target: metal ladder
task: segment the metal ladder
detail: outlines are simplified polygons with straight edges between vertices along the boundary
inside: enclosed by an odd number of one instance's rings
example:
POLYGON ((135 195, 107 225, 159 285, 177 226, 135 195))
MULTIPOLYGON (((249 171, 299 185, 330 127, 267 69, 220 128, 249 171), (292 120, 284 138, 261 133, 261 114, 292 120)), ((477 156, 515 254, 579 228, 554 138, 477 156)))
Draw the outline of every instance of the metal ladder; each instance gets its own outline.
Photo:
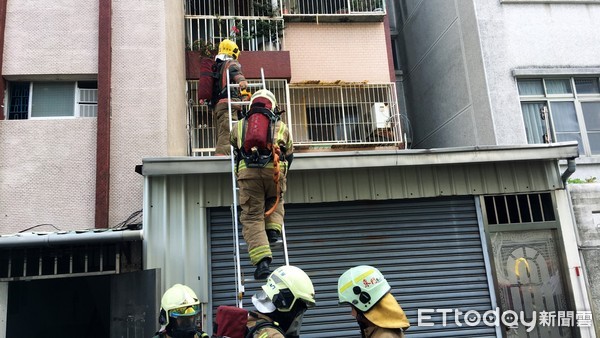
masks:
MULTIPOLYGON (((233 231, 234 253, 235 276, 236 286, 236 304, 239 308, 243 308, 243 298, 245 290, 245 282, 254 280, 253 278, 249 279, 243 279, 240 256, 239 226, 238 207, 238 193, 239 189, 235 172, 236 163, 235 162, 233 145, 230 145, 230 155, 231 175, 233 191, 232 214, 233 231)), ((231 93, 231 88, 239 88, 239 84, 231 84, 229 70, 227 70, 227 93, 228 101, 229 129, 231 133, 233 127, 231 93)), ((289 265, 288 250, 284 224, 282 224, 281 235, 281 240, 283 248, 285 265, 289 265)), ((247 87, 263 87, 260 89, 266 89, 266 85, 264 75, 264 71, 261 67, 261 83, 249 83, 247 87)), ((250 106, 250 101, 243 101, 239 102, 235 102, 235 105, 246 106, 250 106)), ((271 248, 275 247, 274 243, 270 243, 271 248)))

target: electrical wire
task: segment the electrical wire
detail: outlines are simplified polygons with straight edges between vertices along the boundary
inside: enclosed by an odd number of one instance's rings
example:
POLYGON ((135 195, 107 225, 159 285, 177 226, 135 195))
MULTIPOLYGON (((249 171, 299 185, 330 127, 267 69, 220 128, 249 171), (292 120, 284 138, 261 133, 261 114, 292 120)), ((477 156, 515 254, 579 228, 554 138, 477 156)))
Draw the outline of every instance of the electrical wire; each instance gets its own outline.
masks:
POLYGON ((142 215, 143 211, 141 208, 140 210, 133 212, 128 218, 121 222, 109 228, 114 229, 120 229, 127 228, 131 225, 136 224, 141 224, 142 222, 142 215))
POLYGON ((39 227, 43 226, 48 225, 52 227, 58 231, 62 231, 54 225, 52 224, 46 223, 42 223, 44 224, 38 224, 29 228, 24 229, 18 232, 18 233, 22 233, 36 228, 39 227))

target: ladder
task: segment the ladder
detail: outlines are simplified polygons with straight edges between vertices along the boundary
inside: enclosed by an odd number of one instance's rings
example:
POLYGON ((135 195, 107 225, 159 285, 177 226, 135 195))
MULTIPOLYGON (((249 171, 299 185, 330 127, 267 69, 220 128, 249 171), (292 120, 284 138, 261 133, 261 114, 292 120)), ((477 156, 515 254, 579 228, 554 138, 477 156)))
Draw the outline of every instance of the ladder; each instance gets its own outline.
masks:
MULTIPOLYGON (((236 284, 236 304, 239 308, 243 308, 243 298, 245 290, 245 282, 254 281, 253 277, 249 279, 243 279, 240 255, 239 229, 238 204, 238 195, 239 189, 235 172, 236 163, 235 162, 233 145, 230 145, 230 159, 232 187, 233 194, 232 196, 233 200, 231 208, 232 212, 233 233, 234 253, 235 278, 236 284)), ((230 133, 233 127, 231 93, 231 88, 239 88, 239 84, 231 84, 229 70, 227 70, 227 89, 228 103, 229 127, 230 133)), ((281 235, 281 240, 283 249, 285 265, 289 265, 288 251, 284 224, 282 224, 281 235)), ((264 69, 261 68, 261 83, 248 83, 248 87, 263 87, 259 89, 266 89, 266 85, 264 75, 264 69)), ((239 102, 235 102, 235 105, 246 106, 250 106, 250 101, 243 101, 239 102)), ((277 243, 270 243, 272 250, 277 243)))

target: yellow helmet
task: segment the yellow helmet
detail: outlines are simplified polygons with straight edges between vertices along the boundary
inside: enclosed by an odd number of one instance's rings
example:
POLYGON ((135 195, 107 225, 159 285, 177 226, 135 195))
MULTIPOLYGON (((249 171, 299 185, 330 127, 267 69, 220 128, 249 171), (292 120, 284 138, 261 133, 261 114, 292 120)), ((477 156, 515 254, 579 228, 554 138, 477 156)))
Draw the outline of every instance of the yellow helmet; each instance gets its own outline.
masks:
POLYGON ((162 325, 169 325, 169 318, 188 317, 196 316, 200 311, 198 298, 192 289, 185 285, 180 284, 176 284, 164 292, 161 301, 161 311, 159 319, 159 323, 162 325))
POLYGON ((251 96, 250 103, 251 108, 254 102, 261 102, 266 106, 264 107, 272 111, 277 107, 277 101, 274 94, 270 91, 266 89, 261 89, 257 91, 251 96))
POLYGON ((290 312, 297 300, 302 300, 309 308, 315 306, 315 291, 311 280, 307 274, 302 270, 294 266, 286 265, 275 270, 268 278, 266 284, 262 286, 262 289, 278 310, 282 312, 290 312))
POLYGON ((225 39, 219 44, 219 48, 218 53, 221 54, 225 54, 234 58, 234 59, 238 59, 240 52, 239 48, 235 42, 231 40, 227 39, 225 39))

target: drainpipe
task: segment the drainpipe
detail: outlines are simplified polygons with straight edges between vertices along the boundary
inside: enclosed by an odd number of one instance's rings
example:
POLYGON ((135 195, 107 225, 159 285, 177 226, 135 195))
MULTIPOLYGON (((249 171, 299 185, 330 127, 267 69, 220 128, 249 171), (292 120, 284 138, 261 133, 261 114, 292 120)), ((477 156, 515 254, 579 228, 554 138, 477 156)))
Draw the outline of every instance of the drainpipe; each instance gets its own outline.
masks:
POLYGON ((3 62, 3 51, 5 36, 5 32, 7 1, 9 0, 0 0, 0 120, 5 120, 5 93, 6 85, 3 76, 2 72, 3 62))
POLYGON ((564 186, 565 185, 566 186, 568 178, 575 172, 576 168, 576 163, 574 158, 572 158, 567 160, 567 168, 563 173, 561 176, 561 178, 564 186))
POLYGON ((110 130, 111 108, 110 94, 111 84, 111 6, 111 0, 99 0, 98 53, 98 103, 97 126, 96 159, 96 180, 95 203, 95 228, 108 228, 109 205, 110 161, 110 130))

